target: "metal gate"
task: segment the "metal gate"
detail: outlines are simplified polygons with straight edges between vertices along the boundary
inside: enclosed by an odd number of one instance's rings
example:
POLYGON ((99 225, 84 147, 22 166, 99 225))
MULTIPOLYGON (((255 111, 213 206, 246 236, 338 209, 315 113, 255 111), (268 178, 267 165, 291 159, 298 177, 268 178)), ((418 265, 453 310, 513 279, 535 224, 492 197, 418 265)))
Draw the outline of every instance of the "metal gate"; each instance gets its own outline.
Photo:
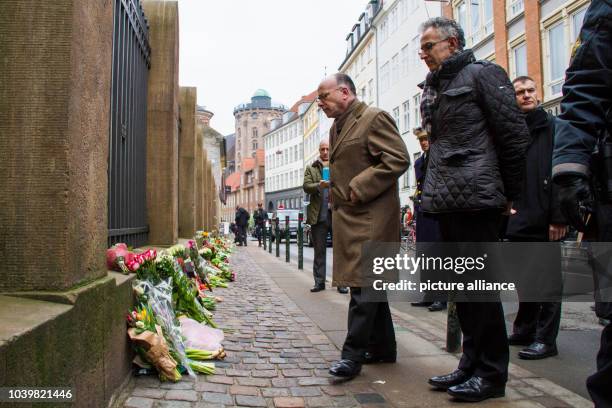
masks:
POLYGON ((146 145, 147 123, 147 89, 148 71, 150 67, 150 48, 148 40, 148 24, 139 0, 114 0, 114 13, 111 117, 109 147, 108 196, 108 246, 118 242, 123 242, 135 247, 147 244, 148 234, 146 203, 146 145))

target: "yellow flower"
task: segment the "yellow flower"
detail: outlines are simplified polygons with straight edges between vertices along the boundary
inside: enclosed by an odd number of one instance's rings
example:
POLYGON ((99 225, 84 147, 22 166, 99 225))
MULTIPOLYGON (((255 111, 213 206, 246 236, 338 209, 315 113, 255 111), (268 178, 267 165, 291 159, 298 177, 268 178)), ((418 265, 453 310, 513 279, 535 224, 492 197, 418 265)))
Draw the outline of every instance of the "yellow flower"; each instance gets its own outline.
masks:
POLYGON ((204 232, 203 235, 204 237, 208 237, 209 235, 209 233, 208 232, 204 232))

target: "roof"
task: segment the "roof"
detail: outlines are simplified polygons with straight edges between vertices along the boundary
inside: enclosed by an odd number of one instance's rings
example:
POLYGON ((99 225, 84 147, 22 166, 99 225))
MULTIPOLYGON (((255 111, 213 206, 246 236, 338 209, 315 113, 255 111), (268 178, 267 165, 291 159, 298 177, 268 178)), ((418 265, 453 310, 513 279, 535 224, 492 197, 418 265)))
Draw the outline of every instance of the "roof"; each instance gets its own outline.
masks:
POLYGON ((240 184, 241 174, 238 172, 234 172, 227 177, 225 181, 225 185, 231 187, 231 192, 235 191, 239 188, 240 184))
POLYGON ((255 158, 249 157, 245 158, 244 158, 241 163, 241 169, 243 172, 247 172, 254 169, 255 165, 255 158))
POLYGON ((254 94, 253 97, 266 97, 270 98, 270 96, 268 92, 266 90, 262 89, 257 89, 254 94))
POLYGON ((310 103, 314 102, 318 95, 317 90, 316 90, 306 95, 301 97, 301 99, 294 103, 294 104, 289 110, 293 112, 297 112, 298 107, 303 103, 310 103))

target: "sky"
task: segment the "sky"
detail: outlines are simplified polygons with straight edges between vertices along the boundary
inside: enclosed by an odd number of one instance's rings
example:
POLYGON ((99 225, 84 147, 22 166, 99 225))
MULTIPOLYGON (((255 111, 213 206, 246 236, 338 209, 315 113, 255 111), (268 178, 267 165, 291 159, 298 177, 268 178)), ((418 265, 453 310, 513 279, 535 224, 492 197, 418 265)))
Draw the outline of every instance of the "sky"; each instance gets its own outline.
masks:
POLYGON ((197 86, 198 104, 215 113, 210 125, 224 135, 234 133, 233 109, 237 104, 249 102, 256 89, 262 88, 269 92, 273 101, 289 107, 302 96, 314 91, 326 74, 335 73, 346 55, 346 37, 367 5, 367 0, 179 0, 179 39, 179 86, 197 86))

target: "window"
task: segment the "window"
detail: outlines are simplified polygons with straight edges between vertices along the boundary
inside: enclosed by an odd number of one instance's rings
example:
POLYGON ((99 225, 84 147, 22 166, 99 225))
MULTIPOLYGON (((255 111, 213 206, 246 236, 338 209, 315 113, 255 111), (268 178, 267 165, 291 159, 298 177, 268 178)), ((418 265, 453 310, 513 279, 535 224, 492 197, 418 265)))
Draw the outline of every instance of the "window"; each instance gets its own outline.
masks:
POLYGON ((492 0, 468 0, 459 2, 454 9, 454 14, 460 25, 464 28, 467 45, 470 46, 478 42, 493 32, 493 7, 492 0))
POLYGON ((551 95, 556 95, 560 94, 564 77, 565 69, 567 65, 566 48, 564 38, 564 31, 563 22, 560 22, 548 29, 548 33, 549 71, 549 91, 551 95))
POLYGON ((368 63, 372 58, 372 43, 371 40, 368 44, 367 49, 367 57, 368 63))
POLYGON ((258 136, 258 129, 255 127, 253 127, 252 130, 252 134, 253 138, 257 138, 258 136))
POLYGON ((413 0, 400 0, 399 4, 400 12, 400 18, 402 22, 408 18, 409 14, 408 6, 409 6, 408 2, 413 0))
POLYGON ((366 100, 366 88, 365 86, 361 88, 361 100, 364 101, 366 100))
POLYGON ((389 89, 390 85, 390 71, 389 62, 386 62, 381 68, 381 92, 385 92, 389 89))
POLYGON ((519 76, 528 75, 527 68, 526 45, 524 42, 511 49, 512 55, 512 78, 515 78, 519 76))
POLYGON ((583 24, 584 17, 586 12, 586 7, 571 15, 571 25, 570 40, 572 45, 574 44, 578 37, 583 24))
POLYGON ((381 24, 380 29, 381 38, 381 42, 385 42, 388 37, 389 29, 388 23, 388 19, 389 18, 385 17, 381 24))
POLYGON ((410 101, 406 101, 402 104, 403 114, 404 130, 405 132, 409 131, 410 127, 410 101))
POLYGON ((507 5, 508 3, 507 10, 507 20, 511 19, 519 14, 524 11, 524 0, 507 0, 507 5))
POLYGON ((414 123, 415 127, 419 127, 421 124, 420 106, 421 98, 421 94, 419 93, 413 97, 413 106, 414 118, 415 122, 414 123))
MULTIPOLYGON (((416 152, 418 153, 413 153, 413 158, 412 163, 415 163, 417 159, 421 156, 422 153, 420 152, 416 152)), ((415 188, 416 188, 416 177, 414 177, 414 179, 412 181, 412 187, 415 188)))
POLYGON ((401 75, 404 77, 408 75, 410 70, 410 65, 411 51, 410 44, 407 44, 402 48, 400 53, 401 55, 401 75))
POLYGON ((408 169, 404 174, 402 180, 402 189, 408 189, 410 186, 410 169, 408 169))
POLYGON ((257 139, 253 139, 252 142, 252 149, 255 150, 258 148, 258 144, 257 139))
POLYGON ((398 9, 399 8, 395 7, 390 11, 390 25, 389 29, 391 34, 395 32, 398 28, 398 9))
POLYGON ((373 97, 374 81, 372 78, 368 83, 368 98, 371 104, 373 101, 373 97))
POLYGON ((400 116, 399 107, 395 107, 393 110, 393 117, 395 121, 396 125, 399 130, 400 126, 400 116))
POLYGON ((410 54, 411 62, 411 66, 415 66, 419 64, 420 64, 420 59, 418 53, 420 49, 420 37, 421 36, 417 35, 412 39, 411 46, 411 50, 410 54))
POLYGON ((399 56, 400 55, 396 54, 392 57, 391 66, 392 64, 392 76, 391 83, 394 84, 398 82, 399 80, 400 65, 399 62, 399 56))

